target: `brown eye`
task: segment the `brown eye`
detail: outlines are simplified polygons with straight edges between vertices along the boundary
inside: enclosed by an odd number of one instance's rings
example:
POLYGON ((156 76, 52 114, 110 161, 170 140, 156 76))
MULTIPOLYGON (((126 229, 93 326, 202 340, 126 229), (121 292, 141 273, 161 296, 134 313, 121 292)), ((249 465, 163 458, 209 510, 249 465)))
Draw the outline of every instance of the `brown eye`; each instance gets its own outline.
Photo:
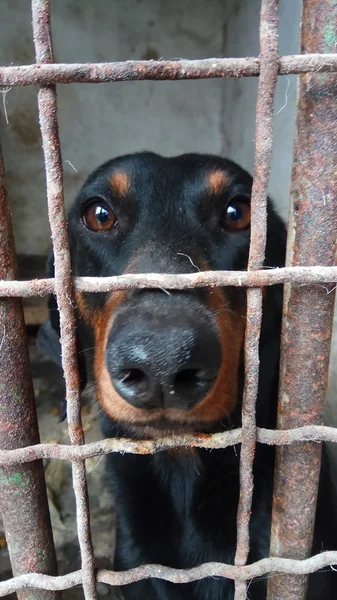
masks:
POLYGON ((98 200, 88 206, 85 210, 82 216, 82 219, 85 225, 89 230, 97 232, 100 231, 107 231, 113 228, 117 223, 117 218, 115 214, 109 205, 102 200, 98 200))
POLYGON ((237 196, 232 199, 228 204, 222 217, 220 223, 223 228, 230 230, 234 230, 239 231, 247 228, 250 224, 250 207, 249 202, 247 197, 241 196, 237 196))

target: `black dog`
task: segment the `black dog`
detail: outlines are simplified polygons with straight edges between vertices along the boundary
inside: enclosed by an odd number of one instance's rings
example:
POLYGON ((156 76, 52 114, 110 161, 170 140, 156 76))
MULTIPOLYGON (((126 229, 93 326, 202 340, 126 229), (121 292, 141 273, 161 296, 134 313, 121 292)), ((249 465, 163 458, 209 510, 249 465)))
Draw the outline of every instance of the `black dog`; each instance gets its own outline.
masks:
MULTIPOLYGON (((243 347, 246 305, 246 290, 237 288, 181 290, 138 290, 99 294, 77 293, 78 350, 95 347, 94 360, 83 363, 84 352, 79 354, 82 379, 95 379, 98 400, 103 411, 102 430, 106 437, 122 436, 144 438, 184 432, 216 432, 240 426, 240 408, 243 385, 243 347)), ((129 273, 185 273, 207 270, 241 270, 247 268, 250 236, 250 200, 252 177, 235 164, 220 157, 190 154, 167 159, 149 152, 114 159, 99 168, 90 176, 81 190, 69 215, 69 229, 73 274, 77 276, 105 276, 129 273)), ((109 454, 107 464, 117 508, 117 539, 115 569, 124 570, 148 563, 156 563, 184 569, 210 561, 233 563, 236 543, 236 515, 239 491, 239 446, 216 451, 179 449, 146 456, 109 454)), ((276 424, 280 329, 282 305, 282 287, 274 286, 265 289, 260 351, 261 364, 257 417, 258 426, 274 428, 276 424)), ((254 466, 255 486, 252 517, 250 562, 268 556, 274 457, 274 449, 258 444, 254 466)), ((218 577, 184 585, 175 585, 154 579, 127 586, 123 589, 126 598, 141 600, 169 599, 228 600, 233 598, 234 586, 232 581, 218 577)), ((336 501, 324 466, 322 473, 313 552, 337 548, 336 501)), ((285 227, 269 203, 266 266, 275 267, 284 265, 286 236, 285 227)), ((337 599, 337 573, 327 570, 310 577, 308 599, 337 599)), ((58 331, 59 325, 53 297, 50 303, 51 326, 46 324, 41 333, 52 342, 52 330, 58 331)), ((262 600, 266 592, 266 577, 251 583, 248 598, 262 600)))

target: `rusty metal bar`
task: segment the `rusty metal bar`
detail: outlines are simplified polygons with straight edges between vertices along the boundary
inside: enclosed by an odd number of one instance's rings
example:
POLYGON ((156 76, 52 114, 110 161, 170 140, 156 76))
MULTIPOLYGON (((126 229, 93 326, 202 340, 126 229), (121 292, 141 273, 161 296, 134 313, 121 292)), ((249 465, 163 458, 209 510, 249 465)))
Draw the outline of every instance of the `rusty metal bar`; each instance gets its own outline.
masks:
MULTIPOLYGON (((337 562, 337 551, 326 551, 303 561, 281 558, 270 558, 259 560, 253 564, 240 567, 221 563, 208 563, 189 569, 177 569, 155 564, 143 565, 137 568, 122 572, 117 572, 103 569, 97 570, 97 581, 114 586, 122 586, 152 577, 176 583, 187 583, 209 577, 223 577, 244 582, 263 575, 280 572, 287 574, 301 575, 305 573, 311 573, 337 562)), ((5 582, 0 582, 0 598, 19 589, 34 588, 53 590, 60 590, 69 589, 81 584, 81 570, 63 576, 53 577, 40 574, 28 574, 14 578, 5 582)))
MULTIPOLYGON (((337 232, 337 180, 335 159, 337 152, 337 80, 335 76, 315 73, 301 76, 299 85, 291 205, 287 253, 287 265, 336 264, 337 232)), ((326 392, 334 301, 334 293, 327 295, 323 289, 313 286, 302 288, 295 284, 285 288, 281 350, 280 386, 278 412, 278 429, 285 429, 311 424, 322 425, 326 392)), ((305 559, 310 556, 314 523, 321 455, 321 446, 316 444, 298 444, 277 449, 272 522, 271 556, 305 559)), ((331 48, 329 33, 337 31, 337 13, 334 4, 327 0, 303 0, 301 43, 303 53, 316 51, 328 53, 331 48)), ((269 580, 267 600, 301 600, 305 598, 308 576, 299 577, 274 577, 269 580)))
MULTIPOLYGON (((68 237, 63 198, 63 174, 58 127, 56 90, 55 86, 40 88, 38 96, 39 116, 45 163, 49 220, 51 227, 55 267, 55 290, 60 316, 60 322, 62 353, 62 363, 66 387, 68 428, 71 445, 81 445, 85 442, 81 418, 80 397, 80 384, 77 361, 75 331, 75 317, 72 303, 73 293, 68 237)), ((91 539, 89 509, 85 465, 83 459, 72 463, 73 484, 76 503, 77 527, 82 563, 82 583, 86 600, 97 600, 93 551, 91 539)), ((42 64, 51 63, 53 59, 49 0, 32 0, 32 15, 33 33, 37 63, 42 64)))
MULTIPOLYGON (((42 458, 65 460, 71 461, 99 456, 113 452, 140 454, 152 454, 175 447, 194 447, 212 449, 223 448, 240 444, 242 436, 242 428, 206 436, 202 434, 192 434, 164 437, 159 439, 134 441, 128 438, 119 438, 106 439, 79 446, 45 443, 12 450, 0 450, 0 465, 11 465, 28 462, 42 458)), ((325 426, 312 426, 304 427, 286 430, 270 430, 262 428, 257 428, 257 442, 272 445, 288 445, 298 442, 337 442, 337 428, 325 426)))
MULTIPOLYGON (((252 271, 262 268, 264 262, 267 231, 267 200, 268 188, 271 171, 273 132, 273 112, 278 70, 278 34, 279 4, 278 0, 262 0, 260 22, 260 57, 261 65, 256 114, 256 143, 254 177, 251 204, 251 231, 248 270, 252 271)), ((235 566, 245 565, 248 558, 250 543, 249 527, 253 493, 253 465, 257 435, 256 426, 256 403, 258 392, 259 370, 259 343, 262 320, 262 289, 247 289, 247 321, 245 339, 245 381, 242 408, 242 438, 240 458, 240 494, 237 515, 237 544, 235 560, 235 566)), ((247 596, 247 582, 235 582, 235 600, 245 600, 247 596)))
MULTIPOLYGON (((181 59, 150 61, 140 61, 132 60, 120 62, 102 63, 44 64, 38 65, 6 66, 0 67, 0 86, 11 86, 44 85, 78 83, 97 83, 151 80, 178 80, 258 76, 260 72, 260 59, 255 57, 246 58, 213 58, 197 60, 189 60, 181 59)), ((278 75, 283 75, 307 73, 330 73, 337 72, 337 54, 310 54, 306 55, 291 55, 278 57, 278 75)))
MULTIPOLYGON (((3 519, 12 568, 14 576, 36 571, 50 575, 57 575, 56 559, 50 521, 42 461, 38 460, 29 464, 12 466, 7 465, 5 460, 0 469, 0 509, 3 519)), ((0 304, 0 443, 3 450, 11 450, 40 443, 39 436, 23 313, 21 299, 1 299, 0 304)), ((3 279, 16 278, 17 272, 14 240, 7 198, 4 166, 0 144, 0 275, 3 279)), ((33 591, 23 590, 18 593, 19 600, 32 600, 37 597, 33 591)), ((60 594, 45 591, 38 596, 42 600, 56 600, 60 594)))
MULTIPOLYGON (((75 289, 94 293, 125 289, 162 287, 168 289, 186 289, 198 287, 213 287, 224 286, 247 287, 262 287, 285 283, 295 283, 303 285, 310 284, 322 284, 322 288, 329 294, 331 289, 322 283, 337 283, 337 267, 312 266, 314 267, 301 267, 279 268, 267 270, 245 271, 211 271, 187 274, 135 274, 106 277, 74 277, 73 284, 75 289)), ((12 281, 0 280, 0 297, 21 297, 44 296, 55 292, 55 279, 40 279, 28 281, 12 281)))

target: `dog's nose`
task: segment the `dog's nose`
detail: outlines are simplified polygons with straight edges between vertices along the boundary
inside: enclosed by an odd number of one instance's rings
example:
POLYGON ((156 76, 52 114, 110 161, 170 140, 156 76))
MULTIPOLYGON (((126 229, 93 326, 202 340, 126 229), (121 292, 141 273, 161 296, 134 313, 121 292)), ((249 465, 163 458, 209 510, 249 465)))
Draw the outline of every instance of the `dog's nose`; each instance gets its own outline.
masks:
POLYGON ((142 409, 174 408, 189 410, 206 396, 215 383, 221 363, 221 348, 217 330, 208 323, 191 318, 176 318, 172 323, 152 315, 144 319, 119 319, 110 331, 106 352, 107 367, 114 387, 119 394, 132 405, 142 409))

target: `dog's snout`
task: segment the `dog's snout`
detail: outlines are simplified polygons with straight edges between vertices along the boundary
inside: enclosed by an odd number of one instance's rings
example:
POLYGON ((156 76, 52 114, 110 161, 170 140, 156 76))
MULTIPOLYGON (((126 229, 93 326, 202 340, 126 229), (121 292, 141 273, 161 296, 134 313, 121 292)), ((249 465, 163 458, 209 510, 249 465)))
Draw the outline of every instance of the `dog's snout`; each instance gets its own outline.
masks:
POLYGON ((138 311, 135 315, 130 314, 117 318, 110 332, 106 350, 107 367, 114 387, 121 397, 136 407, 146 409, 175 408, 183 410, 190 410, 207 395, 216 381, 221 363, 221 348, 218 333, 213 323, 202 315, 188 315, 181 313, 161 315, 138 311))

